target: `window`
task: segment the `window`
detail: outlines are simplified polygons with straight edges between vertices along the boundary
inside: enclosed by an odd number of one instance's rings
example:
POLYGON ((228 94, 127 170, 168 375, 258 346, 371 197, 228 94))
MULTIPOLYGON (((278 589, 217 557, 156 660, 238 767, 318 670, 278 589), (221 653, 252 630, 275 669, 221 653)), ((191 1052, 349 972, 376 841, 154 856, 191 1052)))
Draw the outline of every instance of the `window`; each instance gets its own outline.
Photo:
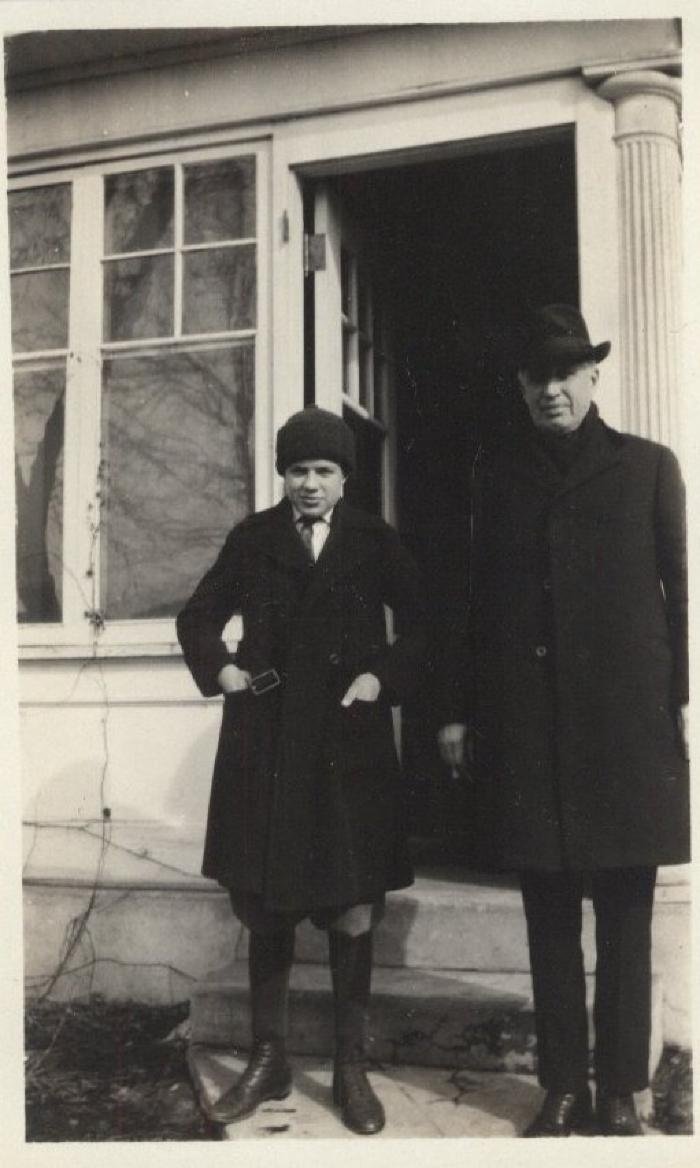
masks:
POLYGON ((10 238, 12 345, 17 358, 14 375, 17 527, 17 588, 19 621, 59 621, 62 614, 62 555, 64 424, 68 330, 71 225, 71 189, 69 184, 60 184, 9 193, 8 200, 10 238))
POLYGON ((341 313, 343 370, 342 375, 344 416, 356 436, 357 472, 349 481, 346 493, 349 501, 377 513, 382 513, 385 448, 387 430, 386 403, 388 391, 389 363, 379 305, 371 275, 354 251, 342 245, 340 255, 341 313))
POLYGON ((222 148, 175 158, 76 171, 61 183, 23 186, 10 192, 12 310, 17 467, 18 606, 26 644, 88 645, 97 631, 104 646, 173 643, 172 619, 220 548, 228 529, 256 507, 256 396, 265 373, 259 342, 266 318, 263 213, 265 151, 249 147, 236 152, 222 148))

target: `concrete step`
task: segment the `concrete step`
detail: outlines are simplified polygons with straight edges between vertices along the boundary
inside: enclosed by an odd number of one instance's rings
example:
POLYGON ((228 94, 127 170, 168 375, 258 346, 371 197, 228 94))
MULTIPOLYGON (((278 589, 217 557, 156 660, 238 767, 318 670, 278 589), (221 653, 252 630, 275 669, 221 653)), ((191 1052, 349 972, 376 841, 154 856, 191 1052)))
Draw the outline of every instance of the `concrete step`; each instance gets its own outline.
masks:
MULTIPOLYGON (((529 1073, 535 1069, 535 1039, 530 977, 526 974, 378 967, 373 972, 369 1057, 382 1063, 529 1073)), ((198 983, 191 993, 191 1040, 194 1045, 247 1049, 250 1038, 250 1021, 247 961, 238 961, 198 983)), ((288 1046, 297 1055, 326 1055, 333 1050, 333 1009, 329 972, 326 965, 303 963, 293 967, 290 989, 288 1046)), ((656 1069, 662 1050, 662 979, 654 977, 651 1071, 656 1069)), ((590 1016, 594 980, 587 977, 590 1016)))
MULTIPOLYGON (((442 1138, 505 1138, 519 1136, 539 1108, 543 1095, 533 1075, 500 1074, 461 1069, 453 1070, 408 1066, 380 1066, 369 1069, 369 1077, 386 1110, 387 1127, 373 1139, 442 1138)), ((275 1139, 278 1143, 287 1139, 359 1139, 343 1126, 331 1099, 331 1060, 303 1056, 293 1060, 293 1089, 287 1100, 262 1104, 251 1117, 224 1128, 225 1140, 275 1139)), ((192 1047, 189 1058, 190 1072, 204 1112, 233 1084, 245 1065, 245 1057, 192 1047)), ((643 1121, 651 1115, 649 1098, 637 1097, 638 1112, 643 1121)), ((460 1152, 449 1163, 464 1163, 463 1145, 451 1145, 460 1152)), ((644 1123, 646 1135, 658 1135, 660 1131, 644 1123)), ((575 1136, 566 1153, 585 1136, 575 1136)), ((366 1155, 368 1145, 363 1141, 362 1150, 366 1155)), ((517 1159, 508 1153, 508 1164, 517 1159)), ((312 1159, 307 1151, 303 1159, 312 1159)))
MULTIPOLYGON (((385 917, 375 932, 375 964, 396 968, 490 970, 527 973, 529 969, 526 932, 519 889, 511 882, 498 878, 485 882, 448 869, 421 874, 410 888, 388 894, 385 917)), ((327 939, 306 920, 297 929, 295 952, 297 961, 319 963, 327 961, 327 939)), ((586 949, 592 953, 592 930, 586 921, 586 949)))
MULTIPOLYGON (((487 974, 530 973, 525 922, 519 890, 512 878, 476 875, 457 868, 424 868, 412 887, 388 894, 386 916, 375 932, 375 964, 392 968, 458 970, 487 974)), ((663 980, 664 992, 664 1041, 690 1047, 692 1041, 691 1006, 690 904, 688 883, 671 881, 662 868, 656 892, 653 925, 653 967, 663 980)), ((296 930, 295 960, 302 963, 322 964, 327 961, 327 937, 306 920, 296 930)), ((582 937, 585 968, 589 975, 595 971, 595 923, 591 902, 584 899, 582 937)), ((242 932, 235 950, 236 959, 246 956, 248 937, 242 932)))

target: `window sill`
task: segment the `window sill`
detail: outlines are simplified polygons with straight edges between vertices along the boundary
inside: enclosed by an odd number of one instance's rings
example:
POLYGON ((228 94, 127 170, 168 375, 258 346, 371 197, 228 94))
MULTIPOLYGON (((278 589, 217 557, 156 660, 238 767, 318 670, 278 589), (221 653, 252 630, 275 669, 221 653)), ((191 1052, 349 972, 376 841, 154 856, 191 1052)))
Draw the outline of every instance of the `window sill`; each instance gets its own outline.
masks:
MULTIPOLYGON (((93 632, 84 626, 78 628, 58 625, 19 625, 19 661, 41 660, 155 658, 181 658, 182 652, 175 633, 174 620, 166 619, 158 621, 138 621, 108 622, 102 631, 93 632)), ((243 633, 241 616, 234 615, 225 628, 222 635, 231 652, 242 638, 243 633)))

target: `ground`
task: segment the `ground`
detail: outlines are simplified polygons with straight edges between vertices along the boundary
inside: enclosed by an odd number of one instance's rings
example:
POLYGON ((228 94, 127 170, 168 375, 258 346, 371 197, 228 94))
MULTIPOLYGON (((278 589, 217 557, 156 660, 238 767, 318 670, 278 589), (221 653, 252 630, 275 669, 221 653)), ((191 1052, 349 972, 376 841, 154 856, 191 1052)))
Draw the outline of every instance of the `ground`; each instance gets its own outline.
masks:
POLYGON ((191 1085, 186 1060, 187 1042, 175 1029, 188 1016, 188 1003, 170 1007, 150 1007, 135 1003, 113 1004, 96 998, 87 1003, 72 1004, 43 1002, 29 1004, 26 1021, 26 1141, 93 1141, 220 1140, 222 1129, 206 1120, 198 1107, 191 1085))
MULTIPOLYGON (((32 1002, 26 1010, 26 1101, 27 1137, 28 1142, 107 1141, 220 1140, 223 1130, 206 1119, 198 1107, 187 1068, 187 1042, 183 1027, 188 1011, 187 1003, 170 1007, 151 1007, 134 1003, 109 1003, 97 998, 81 1003, 32 1002)), ((690 1052, 667 1046, 653 1085, 656 1126, 666 1134, 689 1134, 692 1130, 692 1072, 690 1052)))

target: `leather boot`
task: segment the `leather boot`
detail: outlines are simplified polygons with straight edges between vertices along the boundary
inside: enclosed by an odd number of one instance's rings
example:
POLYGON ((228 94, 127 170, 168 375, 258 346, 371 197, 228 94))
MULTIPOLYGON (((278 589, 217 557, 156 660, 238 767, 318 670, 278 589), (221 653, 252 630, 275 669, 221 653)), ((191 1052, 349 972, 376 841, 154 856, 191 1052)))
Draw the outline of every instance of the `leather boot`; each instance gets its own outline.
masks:
POLYGON ((232 1123, 243 1119, 252 1114, 261 1102, 285 1099, 291 1091, 292 1075, 286 1056, 287 1006, 289 976, 293 959, 294 930, 286 930, 272 934, 251 933, 249 944, 249 969, 252 1024, 252 1045, 247 1065, 237 1081, 208 1111, 215 1122, 232 1123))
POLYGON ((607 1136, 627 1136, 644 1135, 643 1130, 636 1112, 633 1094, 612 1094, 599 1089, 596 1096, 596 1114, 601 1134, 607 1136))
POLYGON ((273 1040, 262 1040, 254 1044, 246 1067, 238 1080, 209 1110, 210 1117, 216 1122, 227 1124, 239 1121, 251 1115, 261 1103, 271 1100, 282 1100, 290 1094, 292 1082, 291 1071, 286 1059, 284 1044, 273 1040))
POLYGON ((333 1082, 333 1101, 340 1110, 343 1123, 349 1129, 358 1134, 368 1135, 377 1133, 386 1125, 384 1108, 370 1085, 366 1072, 366 1036, 372 962, 372 931, 353 937, 330 929, 329 934, 330 960, 334 994, 336 1042, 333 1082))

